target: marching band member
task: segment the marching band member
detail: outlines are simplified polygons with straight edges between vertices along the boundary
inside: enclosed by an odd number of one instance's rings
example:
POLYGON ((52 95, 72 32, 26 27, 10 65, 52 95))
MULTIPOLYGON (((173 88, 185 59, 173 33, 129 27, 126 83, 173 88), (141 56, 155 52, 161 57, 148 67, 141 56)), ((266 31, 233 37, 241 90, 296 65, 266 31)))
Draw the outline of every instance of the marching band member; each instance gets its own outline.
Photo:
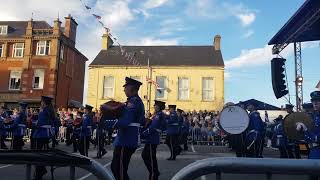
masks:
POLYGON ((152 121, 149 122, 146 126, 142 134, 145 140, 145 145, 141 155, 146 166, 149 172, 149 180, 157 180, 160 173, 158 167, 156 155, 156 151, 157 147, 160 143, 160 135, 162 131, 163 131, 165 127, 165 123, 164 116, 162 112, 165 108, 165 102, 157 101, 155 101, 154 107, 155 111, 155 115, 152 117, 152 121))
POLYGON ((262 155, 263 145, 265 134, 265 125, 261 118, 259 112, 255 110, 257 106, 254 102, 250 102, 247 107, 248 111, 250 112, 249 114, 249 118, 250 120, 249 125, 247 129, 247 133, 245 142, 246 146, 246 157, 254 157, 258 158, 259 156, 261 159, 262 155))
MULTIPOLYGON (((52 137, 53 133, 52 132, 52 126, 53 122, 55 119, 55 114, 54 109, 52 104, 52 100, 53 98, 45 96, 41 96, 41 110, 39 114, 37 123, 35 124, 36 128, 36 132, 34 134, 35 141, 35 146, 37 150, 45 150, 49 148, 49 142, 52 137)), ((34 179, 39 180, 41 180, 43 175, 44 175, 48 172, 44 166, 36 166, 35 174, 34 175, 34 179)))
POLYGON ((182 132, 183 142, 183 146, 184 146, 183 150, 186 151, 188 150, 188 137, 189 133, 190 123, 185 114, 182 116, 186 116, 183 119, 182 129, 181 134, 182 132))
POLYGON ((278 148, 280 152, 280 158, 290 158, 289 155, 288 143, 288 139, 284 131, 283 121, 283 117, 280 115, 279 117, 274 120, 276 120, 276 124, 275 125, 274 130, 276 141, 276 145, 278 148))
POLYGON ((179 122, 177 114, 175 110, 176 109, 176 105, 169 105, 169 115, 165 118, 167 118, 167 132, 166 143, 168 146, 170 150, 170 157, 166 160, 175 160, 177 155, 177 143, 179 132, 179 122))
MULTIPOLYGON (((294 140, 290 139, 288 139, 287 147, 289 158, 301 159, 300 151, 298 143, 294 140)), ((288 114, 286 115, 284 119, 286 119, 286 117, 294 112, 293 109, 295 107, 291 104, 286 104, 286 106, 285 107, 288 114)))
POLYGON ((310 145, 311 146, 308 158, 311 159, 320 159, 320 91, 315 91, 310 94, 311 98, 311 101, 313 105, 314 110, 313 117, 313 122, 314 128, 311 130, 308 129, 304 123, 298 122, 296 123, 296 127, 297 131, 303 131, 305 136, 305 139, 310 145))
POLYGON ((124 107, 124 110, 120 117, 114 121, 106 121, 106 129, 117 129, 118 131, 117 135, 114 141, 114 147, 113 157, 111 165, 111 169, 114 175, 117 180, 128 180, 130 179, 127 173, 128 168, 132 154, 135 152, 138 146, 139 138, 139 130, 140 126, 143 122, 145 117, 145 112, 144 105, 141 99, 138 94, 139 89, 142 83, 131 78, 125 77, 126 82, 124 86, 124 92, 128 98, 126 103, 124 107))
POLYGON ((13 123, 7 126, 6 125, 6 129, 12 131, 13 140, 12 141, 12 148, 15 150, 22 150, 23 146, 24 146, 23 137, 25 133, 27 116, 26 112, 27 104, 22 102, 18 104, 20 105, 19 110, 19 111, 16 117, 14 118, 13 123))
POLYGON ((86 105, 84 111, 84 113, 81 125, 80 140, 80 145, 79 143, 80 149, 79 147, 80 154, 88 157, 88 151, 90 143, 90 140, 92 132, 92 111, 93 107, 89 105, 86 105))

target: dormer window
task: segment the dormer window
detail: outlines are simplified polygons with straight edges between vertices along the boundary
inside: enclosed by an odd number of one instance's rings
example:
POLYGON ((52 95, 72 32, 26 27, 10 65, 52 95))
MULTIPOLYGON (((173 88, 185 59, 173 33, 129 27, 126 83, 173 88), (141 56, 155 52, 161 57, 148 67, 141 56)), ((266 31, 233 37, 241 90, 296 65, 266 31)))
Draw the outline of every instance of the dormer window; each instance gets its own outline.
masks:
POLYGON ((8 26, 6 25, 0 25, 0 35, 7 35, 8 30, 8 26))

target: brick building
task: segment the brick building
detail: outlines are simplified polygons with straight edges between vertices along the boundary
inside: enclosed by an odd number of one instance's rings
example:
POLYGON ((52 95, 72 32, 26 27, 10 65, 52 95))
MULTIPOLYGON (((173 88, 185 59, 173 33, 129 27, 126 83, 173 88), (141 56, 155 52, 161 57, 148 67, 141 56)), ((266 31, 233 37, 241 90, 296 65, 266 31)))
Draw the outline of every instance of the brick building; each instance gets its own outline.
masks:
POLYGON ((85 67, 87 59, 84 55, 75 48, 77 25, 76 21, 70 16, 65 17, 65 26, 61 28, 61 21, 55 20, 52 27, 45 21, 12 21, 0 21, 0 105, 7 104, 9 107, 14 106, 20 101, 24 101, 38 107, 41 95, 47 95, 54 98, 54 103, 59 107, 64 107, 71 103, 75 103, 82 104, 83 98, 85 67))

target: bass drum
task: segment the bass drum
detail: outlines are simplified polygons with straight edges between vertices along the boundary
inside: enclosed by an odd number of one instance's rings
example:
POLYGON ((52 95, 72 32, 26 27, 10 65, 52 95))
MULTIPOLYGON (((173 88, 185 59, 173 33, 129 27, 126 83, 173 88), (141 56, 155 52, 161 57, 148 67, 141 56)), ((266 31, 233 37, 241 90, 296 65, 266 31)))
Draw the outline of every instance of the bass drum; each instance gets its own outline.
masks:
POLYGON ((231 105, 226 107, 225 107, 220 114, 219 125, 220 123, 220 128, 224 131, 229 134, 239 134, 243 132, 248 128, 249 124, 249 116, 247 112, 247 111, 240 107, 235 105, 231 105))

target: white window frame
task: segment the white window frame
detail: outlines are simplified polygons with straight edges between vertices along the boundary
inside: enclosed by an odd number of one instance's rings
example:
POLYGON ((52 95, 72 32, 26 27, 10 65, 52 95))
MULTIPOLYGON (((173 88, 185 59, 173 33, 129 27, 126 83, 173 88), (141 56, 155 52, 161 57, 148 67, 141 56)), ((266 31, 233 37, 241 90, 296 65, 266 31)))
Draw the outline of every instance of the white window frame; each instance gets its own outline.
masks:
POLYGON ((6 25, 0 25, 0 35, 7 35, 8 33, 8 26, 6 25))
POLYGON ((4 55, 4 44, 0 44, 1 54, 0 52, 0 57, 3 57, 4 55))
POLYGON ((15 43, 13 46, 13 57, 19 58, 23 57, 24 53, 24 43, 19 43, 15 43), (23 51, 21 52, 21 56, 18 56, 18 52, 17 54, 18 50, 19 50, 23 51), (17 46, 18 44, 21 45, 22 44, 22 47, 17 48, 17 46))
POLYGON ((7 89, 12 90, 20 90, 21 88, 21 83, 22 85, 21 81, 22 71, 11 71, 10 73, 9 84, 9 88, 7 89), (15 89, 11 88, 11 80, 14 78, 20 79, 20 81, 19 88, 15 89), (14 72, 15 73, 20 73, 20 77, 16 76, 17 77, 13 77, 14 72))
POLYGON ((39 41, 37 42, 36 55, 39 56, 45 56, 50 54, 50 42, 48 41, 39 41))
POLYGON ((33 81, 32 86, 33 89, 43 89, 44 87, 45 70, 46 69, 34 69, 33 81), (39 82, 38 87, 35 87, 35 78, 38 77, 39 77, 39 82), (42 74, 42 77, 38 75, 42 74))
POLYGON ((167 98, 167 94, 168 80, 167 76, 156 76, 156 83, 160 85, 158 82, 160 81, 157 81, 161 78, 164 78, 164 87, 161 87, 157 88, 156 92, 155 97, 157 100, 166 100, 167 98), (157 91, 159 90, 163 91, 164 94, 163 97, 158 97, 157 95, 157 91))
POLYGON ((178 77, 178 100, 189 100, 190 98, 190 78, 186 77, 178 77), (186 80, 189 82, 187 83, 188 87, 187 88, 181 87, 180 86, 180 81, 182 80, 186 80), (181 98, 181 91, 187 91, 187 97, 185 98, 181 98))
POLYGON ((202 101, 213 101, 215 97, 214 96, 214 86, 215 88, 214 78, 212 77, 202 77, 202 101), (205 81, 208 80, 212 82, 211 88, 205 87, 203 86, 205 86, 205 82, 203 81, 205 81), (211 93, 211 98, 205 98, 208 96, 204 94, 206 93, 210 93, 209 94, 211 93))
POLYGON ((106 75, 108 76, 104 76, 103 83, 103 99, 112 98, 114 98, 115 92, 115 77, 110 75, 106 75), (108 78, 113 78, 113 87, 109 86, 106 85, 106 79, 108 78), (112 93, 111 96, 109 96, 105 93, 107 92, 106 89, 112 89, 112 93))

